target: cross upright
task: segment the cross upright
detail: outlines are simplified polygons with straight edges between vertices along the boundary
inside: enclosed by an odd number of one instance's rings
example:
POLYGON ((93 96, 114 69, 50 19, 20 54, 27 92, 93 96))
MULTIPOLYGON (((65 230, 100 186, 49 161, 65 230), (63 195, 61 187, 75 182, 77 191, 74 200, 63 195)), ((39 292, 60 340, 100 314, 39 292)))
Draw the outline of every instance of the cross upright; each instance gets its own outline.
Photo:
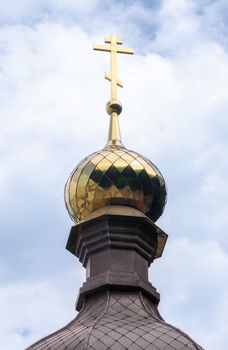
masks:
POLYGON ((117 45, 122 45, 122 40, 118 38, 117 37, 116 35, 112 34, 109 38, 105 38, 105 43, 109 44, 111 45, 94 45, 94 50, 111 52, 110 53, 110 60, 111 70, 110 74, 105 74, 105 79, 109 80, 111 83, 111 101, 117 100, 117 86, 122 87, 123 87, 123 82, 117 78, 117 53, 129 54, 133 54, 134 53, 133 49, 129 48, 124 48, 117 45))

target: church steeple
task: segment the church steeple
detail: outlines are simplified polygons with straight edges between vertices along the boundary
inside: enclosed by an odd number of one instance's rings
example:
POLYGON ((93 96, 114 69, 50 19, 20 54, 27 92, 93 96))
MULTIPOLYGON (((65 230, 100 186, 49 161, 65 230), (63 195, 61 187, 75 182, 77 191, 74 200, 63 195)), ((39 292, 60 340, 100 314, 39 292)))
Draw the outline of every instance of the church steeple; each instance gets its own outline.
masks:
POLYGON ((65 189, 65 200, 68 211, 71 217, 76 223, 71 229, 66 249, 75 255, 86 269, 86 281, 80 289, 76 307, 79 312, 75 319, 58 331, 42 339, 27 349, 30 350, 133 350, 204 350, 188 336, 176 328, 166 323, 162 318, 157 309, 160 298, 159 294, 148 279, 148 268, 155 258, 161 257, 168 235, 154 223, 161 215, 164 209, 166 201, 166 191, 165 180, 155 165, 146 158, 136 152, 130 151, 123 146, 121 141, 118 123, 118 116, 123 108, 117 98, 117 86, 122 86, 122 82, 117 79, 116 68, 116 53, 133 53, 133 49, 118 48, 123 42, 114 35, 104 41, 111 45, 94 47, 98 50, 111 52, 111 73, 105 76, 111 83, 111 99, 106 107, 111 119, 108 143, 105 148, 88 156, 74 169, 67 182, 65 189))

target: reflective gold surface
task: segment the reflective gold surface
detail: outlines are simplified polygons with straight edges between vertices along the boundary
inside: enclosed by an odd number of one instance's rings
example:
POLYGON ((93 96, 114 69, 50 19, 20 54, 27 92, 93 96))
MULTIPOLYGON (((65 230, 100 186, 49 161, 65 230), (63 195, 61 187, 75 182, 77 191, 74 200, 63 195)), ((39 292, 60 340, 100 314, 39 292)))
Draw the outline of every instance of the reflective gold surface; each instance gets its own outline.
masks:
POLYGON ((111 52, 110 53, 110 62, 111 70, 110 74, 105 74, 105 79, 106 79, 111 82, 111 101, 116 100, 117 100, 117 86, 122 87, 123 87, 123 82, 118 79, 117 76, 117 53, 132 54, 134 53, 133 49, 129 48, 124 48, 117 45, 122 45, 122 40, 118 39, 116 35, 112 34, 109 38, 105 38, 105 43, 109 44, 111 45, 94 45, 94 50, 111 52))
POLYGON ((108 139, 107 146, 110 147, 123 147, 123 145, 121 139, 118 117, 117 113, 113 112, 110 117, 110 121, 108 139))
POLYGON ((107 146, 112 147, 112 146, 117 147, 122 147, 122 145, 119 126, 118 117, 122 110, 122 106, 120 102, 117 98, 117 87, 123 87, 123 82, 117 78, 117 53, 132 54, 134 53, 133 49, 120 47, 119 45, 122 45, 122 40, 118 39, 116 35, 112 34, 109 38, 105 38, 105 43, 110 45, 94 45, 94 50, 110 52, 110 74, 105 74, 105 78, 110 81, 111 85, 111 100, 107 103, 106 108, 107 113, 110 115, 110 123, 108 141, 107 146))
POLYGON ((166 189, 164 179, 158 169, 148 160, 137 153, 123 148, 117 148, 107 147, 104 149, 94 153, 82 161, 75 169, 68 180, 65 189, 65 200, 68 211, 73 220, 76 222, 84 220, 90 214, 96 210, 109 205, 125 205, 138 209, 154 221, 158 219, 162 213, 166 202, 166 189))
POLYGON ((111 82, 111 100, 107 103, 106 110, 110 116, 110 123, 108 141, 106 147, 102 150, 94 153, 83 160, 75 169, 72 173, 65 187, 65 200, 68 211, 73 220, 76 222, 84 220, 95 211, 109 205, 118 205, 131 207, 139 210, 155 222, 162 214, 166 201, 166 192, 165 181, 157 168, 147 159, 135 152, 125 149, 121 141, 118 119, 118 115, 121 113, 122 109, 121 103, 117 100, 117 86, 123 87, 122 83, 117 77, 117 53, 133 54, 133 50, 128 48, 121 48, 122 40, 118 39, 116 35, 112 35, 104 40, 108 45, 94 45, 95 50, 110 52, 110 74, 106 74, 105 78, 111 82))

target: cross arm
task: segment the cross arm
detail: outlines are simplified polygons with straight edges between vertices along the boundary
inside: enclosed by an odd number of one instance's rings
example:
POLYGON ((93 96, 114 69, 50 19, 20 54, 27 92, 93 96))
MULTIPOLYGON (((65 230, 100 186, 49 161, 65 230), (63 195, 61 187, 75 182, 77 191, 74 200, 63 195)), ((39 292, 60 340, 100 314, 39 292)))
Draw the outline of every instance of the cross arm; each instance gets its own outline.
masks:
MULTIPOLYGON (((116 39, 115 43, 119 45, 122 45, 123 43, 123 41, 115 36, 115 41, 116 39)), ((110 43, 111 45, 112 41, 112 39, 110 36, 109 38, 105 38, 105 43, 110 43)))
POLYGON ((95 50, 102 51, 106 51, 110 52, 110 46, 106 45, 94 45, 93 48, 95 50))
POLYGON ((122 48, 118 47, 117 51, 118 53, 129 54, 134 54, 134 50, 130 48, 122 48))

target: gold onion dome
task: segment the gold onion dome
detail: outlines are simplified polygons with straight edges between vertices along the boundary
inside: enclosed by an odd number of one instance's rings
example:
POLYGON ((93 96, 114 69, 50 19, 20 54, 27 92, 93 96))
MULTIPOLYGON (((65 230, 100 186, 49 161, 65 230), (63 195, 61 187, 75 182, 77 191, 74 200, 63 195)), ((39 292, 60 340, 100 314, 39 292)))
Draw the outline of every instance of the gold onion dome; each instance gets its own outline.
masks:
POLYGON ((161 215, 164 209, 167 194, 165 180, 155 165, 146 158, 139 154, 124 147, 121 141, 118 120, 118 116, 121 112, 122 108, 121 104, 117 99, 117 85, 122 87, 122 83, 116 77, 116 53, 133 53, 133 49, 121 48, 117 45, 123 42, 114 35, 104 40, 111 45, 95 46, 94 49, 98 50, 111 52, 111 74, 105 76, 111 83, 111 101, 106 105, 106 110, 110 117, 110 124, 108 142, 105 148, 90 155, 80 162, 70 175, 65 187, 65 198, 66 206, 71 217, 76 222, 83 221, 95 211, 106 206, 113 205, 119 205, 131 207, 138 209, 155 222, 161 215))

